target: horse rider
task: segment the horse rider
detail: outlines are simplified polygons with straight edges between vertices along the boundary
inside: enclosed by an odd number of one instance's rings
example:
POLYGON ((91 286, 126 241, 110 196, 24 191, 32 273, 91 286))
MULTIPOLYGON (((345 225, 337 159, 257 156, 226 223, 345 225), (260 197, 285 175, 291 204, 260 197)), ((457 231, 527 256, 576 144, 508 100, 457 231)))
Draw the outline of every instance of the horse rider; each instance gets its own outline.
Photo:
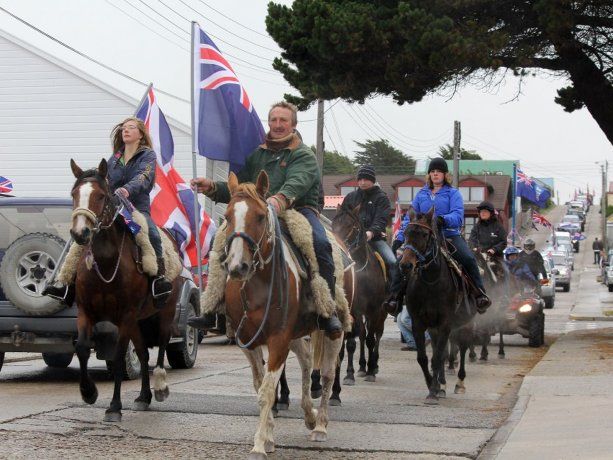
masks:
POLYGON ((388 311, 396 311, 398 296, 401 286, 401 277, 397 260, 386 240, 386 228, 392 208, 388 196, 376 183, 376 172, 373 165, 364 165, 359 168, 357 174, 358 189, 351 192, 345 197, 342 203, 354 208, 359 206, 359 218, 366 233, 366 238, 371 247, 380 255, 389 270, 390 283, 389 294, 384 304, 388 311))
MULTIPOLYGON (((526 263, 536 280, 541 275, 543 280, 547 280, 547 272, 545 268, 543 256, 539 252, 535 250, 535 241, 528 237, 524 242, 522 251, 520 252, 519 257, 521 261, 526 263)), ((537 292, 540 296, 541 290, 540 282, 537 286, 537 292)))
MULTIPOLYGON (((150 193, 155 183, 156 153, 152 150, 152 143, 146 127, 142 121, 135 117, 129 117, 114 127, 111 133, 111 138, 113 146, 113 154, 108 161, 108 174, 107 179, 111 192, 118 194, 132 203, 135 208, 143 214, 147 221, 148 227, 148 235, 156 255, 158 268, 157 275, 152 282, 152 293, 157 307, 163 307, 172 290, 172 285, 165 277, 165 266, 163 255, 162 241, 157 227, 151 217, 150 193)), ((57 283, 45 288, 43 294, 70 305, 74 298, 74 283, 67 286, 57 283)))
POLYGON ((463 223, 464 213, 464 206, 462 197, 459 191, 451 185, 451 178, 446 161, 441 156, 431 160, 428 167, 427 184, 418 192, 413 201, 412 205, 416 213, 426 214, 433 206, 438 228, 442 230, 444 237, 451 243, 455 250, 452 255, 465 269, 476 291, 475 295, 478 311, 482 314, 492 303, 487 296, 474 254, 469 248, 460 231, 463 223))
MULTIPOLYGON (((296 131, 297 121, 297 108, 292 104, 282 101, 272 105, 268 115, 269 130, 264 143, 248 156, 246 163, 237 174, 238 182, 255 182, 260 171, 266 171, 270 179, 268 203, 273 206, 277 214, 286 209, 293 208, 302 214, 308 221, 312 228, 313 242, 320 274, 327 283, 333 300, 335 296, 334 262, 332 255, 332 247, 326 235, 325 229, 319 219, 318 206, 321 176, 315 156, 312 150, 302 142, 296 131)), ((215 182, 207 178, 200 177, 191 181, 192 186, 216 202, 227 203, 231 200, 227 182, 221 181, 215 182)), ((342 325, 335 311, 329 318, 319 318, 318 325, 329 334, 341 331, 342 325)), ((189 323, 195 327, 207 329, 209 325, 207 315, 197 318, 192 318, 189 323)))
POLYGON ((527 282, 532 285, 537 285, 537 279, 525 261, 520 259, 520 250, 513 246, 509 246, 504 251, 504 256, 506 265, 510 274, 520 281, 527 282))
POLYGON ((488 201, 483 201, 476 207, 480 217, 477 222, 472 228, 468 242, 470 247, 476 252, 479 251, 488 254, 502 269, 503 265, 502 263, 503 253, 507 243, 507 232, 498 220, 493 204, 488 201))

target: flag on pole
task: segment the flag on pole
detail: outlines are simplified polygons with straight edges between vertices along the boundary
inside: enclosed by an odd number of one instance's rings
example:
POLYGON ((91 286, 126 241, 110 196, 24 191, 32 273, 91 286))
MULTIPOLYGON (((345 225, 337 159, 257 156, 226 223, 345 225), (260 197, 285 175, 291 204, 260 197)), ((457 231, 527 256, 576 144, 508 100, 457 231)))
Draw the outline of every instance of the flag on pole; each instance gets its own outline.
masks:
POLYGON ((400 205, 398 199, 397 201, 396 199, 394 220, 392 228, 392 234, 395 239, 397 234, 400 228, 402 220, 402 215, 400 205))
POLYGON ((244 165, 248 155, 264 142, 265 134, 262 124, 250 99, 232 67, 209 37, 197 24, 193 23, 192 39, 193 43, 193 115, 194 145, 200 155, 210 159, 229 162, 230 170, 236 172, 244 165))
POLYGON ((6 178, 2 176, 0 176, 0 193, 8 193, 12 192, 13 188, 13 184, 11 180, 6 178))
POLYGON ((540 185, 534 180, 517 168, 516 196, 525 198, 541 207, 545 207, 547 202, 551 195, 550 191, 540 185))
POLYGON ((552 225, 550 221, 549 221, 542 215, 533 210, 532 214, 532 218, 533 224, 536 224, 541 225, 547 228, 552 228, 552 225))
MULTIPOLYGON (((162 112, 159 107, 152 87, 149 87, 145 97, 136 112, 136 116, 144 122, 149 132, 157 159, 155 184, 150 194, 151 200, 151 217, 156 224, 169 230, 175 237, 182 255, 184 265, 189 268, 199 266, 198 261, 195 232, 196 224, 194 193, 173 166, 174 158, 174 144, 170 128, 162 112)), ((200 216, 199 223, 199 231, 202 254, 207 254, 212 237, 216 229, 214 224, 202 206, 198 206, 200 216)))

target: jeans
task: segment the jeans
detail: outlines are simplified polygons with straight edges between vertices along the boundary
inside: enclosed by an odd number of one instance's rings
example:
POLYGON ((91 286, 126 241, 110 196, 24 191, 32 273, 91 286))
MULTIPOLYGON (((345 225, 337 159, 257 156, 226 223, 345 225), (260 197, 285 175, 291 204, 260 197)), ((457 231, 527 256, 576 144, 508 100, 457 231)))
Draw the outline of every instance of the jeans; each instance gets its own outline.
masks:
POLYGON ((332 253, 332 247, 328 239, 324 228, 316 212, 308 207, 297 209, 308 221, 311 226, 315 253, 319 267, 319 272, 322 277, 327 283, 333 298, 335 293, 334 264, 332 253))
MULTIPOLYGON (((410 315, 406 306, 404 306, 401 312, 398 316, 397 325, 406 345, 411 347, 415 347, 416 345, 412 330, 412 321, 410 315)), ((430 340, 429 334, 426 330, 425 337, 426 340, 430 340)))
POLYGON ((475 256, 469 248, 465 240, 459 235, 455 235, 447 238, 452 244, 456 251, 452 255, 464 268, 475 285, 484 292, 485 291, 475 256))
POLYGON ((594 250, 594 264, 599 264, 600 262, 600 251, 598 250, 594 250))
POLYGON ((400 273, 397 260, 390 246, 383 240, 370 241, 371 245, 381 256, 389 270, 390 280, 390 290, 392 294, 398 293, 400 289, 400 273))
POLYGON ((155 252, 156 256, 158 259, 163 257, 162 243, 158 228, 151 218, 150 214, 146 213, 142 213, 146 218, 148 226, 148 235, 151 243, 155 252))

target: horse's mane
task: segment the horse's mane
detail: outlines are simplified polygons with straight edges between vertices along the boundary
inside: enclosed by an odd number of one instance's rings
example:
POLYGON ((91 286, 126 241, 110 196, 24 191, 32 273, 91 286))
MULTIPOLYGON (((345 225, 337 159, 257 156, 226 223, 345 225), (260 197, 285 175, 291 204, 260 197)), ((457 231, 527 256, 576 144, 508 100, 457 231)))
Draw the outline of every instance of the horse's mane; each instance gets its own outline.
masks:
POLYGON ((77 186, 79 184, 85 181, 86 179, 91 178, 95 180, 106 190, 107 186, 106 180, 100 175, 97 168, 94 168, 83 171, 83 172, 73 185, 72 190, 74 190, 77 186))
POLYGON ((251 183, 240 183, 237 188, 233 195, 234 196, 250 198, 260 202, 264 201, 257 191, 255 184, 251 183))

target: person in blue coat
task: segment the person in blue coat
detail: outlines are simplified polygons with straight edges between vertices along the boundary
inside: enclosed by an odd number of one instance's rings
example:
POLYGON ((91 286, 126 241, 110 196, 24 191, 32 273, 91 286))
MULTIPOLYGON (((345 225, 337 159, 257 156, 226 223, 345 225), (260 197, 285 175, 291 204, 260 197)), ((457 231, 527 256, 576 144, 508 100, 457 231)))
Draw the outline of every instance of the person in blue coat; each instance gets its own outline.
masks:
POLYGON ((451 255, 462 265, 478 291, 476 295, 477 309, 482 313, 492 304, 486 294, 476 260, 474 255, 461 235, 461 229, 463 225, 464 209, 463 199, 459 191, 451 186, 451 179, 446 161, 440 157, 431 160, 428 169, 427 184, 418 192, 413 201, 412 205, 416 213, 426 214, 433 206, 438 227, 442 230, 444 236, 452 245, 455 250, 451 255))

